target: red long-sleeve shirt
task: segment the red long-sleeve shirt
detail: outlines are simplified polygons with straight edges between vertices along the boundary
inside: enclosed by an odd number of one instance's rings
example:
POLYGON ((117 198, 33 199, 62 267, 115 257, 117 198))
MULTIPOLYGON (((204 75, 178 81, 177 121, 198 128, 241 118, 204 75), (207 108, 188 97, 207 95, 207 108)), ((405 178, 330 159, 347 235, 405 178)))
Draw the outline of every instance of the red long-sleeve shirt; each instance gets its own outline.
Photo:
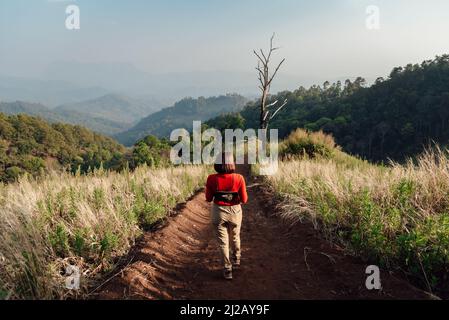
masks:
POLYGON ((221 206, 228 206, 237 205, 241 203, 246 203, 248 200, 245 181, 242 175, 234 173, 228 174, 213 174, 208 177, 206 185, 206 201, 210 202, 214 200, 214 203, 221 206), (222 201, 214 199, 214 195, 216 191, 221 191, 234 192, 238 193, 239 197, 230 202, 222 201))

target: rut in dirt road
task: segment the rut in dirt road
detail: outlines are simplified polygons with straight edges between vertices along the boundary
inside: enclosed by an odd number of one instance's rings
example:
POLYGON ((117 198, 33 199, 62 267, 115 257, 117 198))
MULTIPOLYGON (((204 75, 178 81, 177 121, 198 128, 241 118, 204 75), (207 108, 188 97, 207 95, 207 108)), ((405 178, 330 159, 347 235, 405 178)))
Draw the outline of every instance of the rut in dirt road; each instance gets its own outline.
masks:
POLYGON ((171 218, 167 226, 161 230, 146 233, 129 255, 131 262, 106 283, 95 293, 95 297, 101 299, 429 299, 427 294, 385 271, 381 272, 382 291, 368 291, 365 286, 367 264, 355 258, 345 255, 343 251, 331 245, 320 237, 310 224, 296 224, 292 226, 282 221, 269 207, 270 197, 256 188, 248 188, 249 200, 248 204, 243 206, 242 243, 242 267, 234 272, 234 279, 228 282, 222 278, 222 268, 217 245, 210 223, 210 204, 205 202, 204 191, 193 197, 175 217, 171 218))

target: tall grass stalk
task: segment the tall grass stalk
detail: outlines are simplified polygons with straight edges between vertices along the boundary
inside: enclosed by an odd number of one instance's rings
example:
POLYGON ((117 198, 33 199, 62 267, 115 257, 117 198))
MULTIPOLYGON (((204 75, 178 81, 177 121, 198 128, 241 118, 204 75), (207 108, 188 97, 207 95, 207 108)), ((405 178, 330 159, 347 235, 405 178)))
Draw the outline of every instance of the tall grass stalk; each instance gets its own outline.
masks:
POLYGON ((411 160, 404 165, 393 163, 388 166, 376 166, 347 156, 328 159, 322 158, 307 158, 281 162, 277 174, 266 178, 275 195, 281 198, 280 206, 282 214, 285 218, 295 221, 308 218, 331 240, 341 243, 354 253, 390 268, 400 268, 416 278, 426 288, 448 290, 449 258, 449 163, 448 152, 438 149, 426 151, 415 161, 411 160))
POLYGON ((17 183, 0 186, 0 298, 19 299, 27 298, 36 299, 65 298, 69 296, 81 296, 86 293, 89 286, 101 277, 104 272, 111 269, 116 258, 126 253, 144 228, 164 218, 177 203, 184 201, 203 185, 209 170, 203 166, 187 166, 174 168, 154 169, 141 167, 132 172, 115 173, 98 170, 86 176, 74 175, 67 173, 53 173, 40 180, 24 177, 17 183), (63 272, 68 264, 77 265, 82 272, 81 291, 72 291, 65 289, 63 272))

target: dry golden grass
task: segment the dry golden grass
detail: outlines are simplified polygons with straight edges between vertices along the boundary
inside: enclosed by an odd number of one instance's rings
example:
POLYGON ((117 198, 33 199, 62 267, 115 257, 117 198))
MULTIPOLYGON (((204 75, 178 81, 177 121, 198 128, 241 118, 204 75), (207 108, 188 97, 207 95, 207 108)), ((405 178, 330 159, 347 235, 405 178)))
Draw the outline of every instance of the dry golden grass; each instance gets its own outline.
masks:
POLYGON ((296 143, 303 140, 309 140, 315 144, 321 144, 326 146, 330 149, 336 148, 336 144, 333 136, 323 133, 323 131, 314 132, 310 132, 300 128, 292 132, 283 142, 291 142, 296 143))
POLYGON ((309 218, 330 240, 342 243, 353 252, 391 268, 401 268, 421 281, 422 285, 428 289, 438 288, 444 285, 449 269, 449 152, 437 149, 427 151, 414 162, 410 161, 404 165, 393 163, 388 166, 376 166, 338 153, 337 158, 326 159, 322 158, 285 161, 280 163, 278 173, 267 178, 270 187, 282 200, 280 208, 284 217, 293 221, 309 218))
POLYGON ((0 204, 2 209, 0 216, 0 298, 30 298, 37 299, 64 298, 70 295, 84 295, 89 287, 106 271, 110 270, 115 259, 126 253, 135 240, 141 233, 141 228, 149 225, 163 218, 178 203, 184 201, 204 184, 209 168, 202 166, 187 166, 175 168, 153 169, 142 167, 132 172, 115 173, 99 170, 86 176, 54 173, 38 181, 24 176, 18 183, 0 187, 0 204), (83 289, 79 291, 67 291, 64 286, 65 277, 60 274, 69 263, 78 265, 83 271, 82 280, 83 289))

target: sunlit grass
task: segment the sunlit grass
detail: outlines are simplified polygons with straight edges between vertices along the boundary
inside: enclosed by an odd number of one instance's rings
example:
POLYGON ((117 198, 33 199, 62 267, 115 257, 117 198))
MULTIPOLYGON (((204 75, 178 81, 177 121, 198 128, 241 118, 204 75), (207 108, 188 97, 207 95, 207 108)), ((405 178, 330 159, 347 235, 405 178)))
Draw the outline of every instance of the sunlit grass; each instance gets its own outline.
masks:
POLYGON ((91 284, 112 267, 115 258, 125 254, 144 228, 164 218, 177 203, 184 201, 204 184, 209 168, 204 166, 183 166, 175 168, 153 169, 145 167, 138 168, 133 172, 116 173, 99 170, 85 176, 55 173, 38 180, 24 177, 17 183, 0 187, 0 298, 38 298, 42 299, 57 298, 64 298, 70 295, 84 295, 91 284), (83 289, 77 292, 65 290, 64 285, 64 277, 60 274, 69 263, 79 266, 83 273, 82 278, 83 289))
POLYGON ((418 279, 426 289, 445 286, 449 267, 449 151, 436 148, 423 153, 415 162, 411 161, 403 165, 392 163, 387 166, 376 166, 349 156, 335 149, 331 157, 304 157, 280 162, 277 174, 265 178, 273 192, 280 200, 279 206, 282 216, 291 221, 308 219, 332 241, 342 244, 349 250, 356 254, 389 268, 399 268, 418 279))

